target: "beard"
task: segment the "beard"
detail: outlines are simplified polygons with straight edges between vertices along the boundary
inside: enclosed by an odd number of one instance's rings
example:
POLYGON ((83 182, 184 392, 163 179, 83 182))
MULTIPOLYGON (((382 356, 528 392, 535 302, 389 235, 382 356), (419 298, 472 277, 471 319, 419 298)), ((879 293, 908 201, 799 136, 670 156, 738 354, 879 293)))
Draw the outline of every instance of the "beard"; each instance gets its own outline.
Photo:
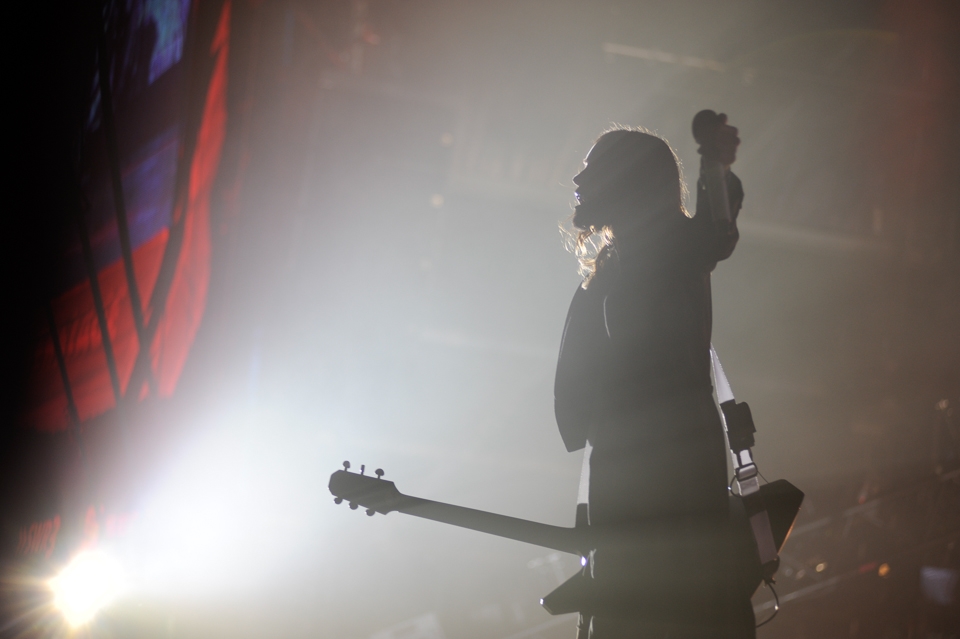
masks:
POLYGON ((605 226, 612 226, 625 219, 639 214, 639 200, 634 190, 628 188, 610 188, 593 193, 589 198, 574 207, 573 225, 585 230, 591 227, 599 229, 605 226))

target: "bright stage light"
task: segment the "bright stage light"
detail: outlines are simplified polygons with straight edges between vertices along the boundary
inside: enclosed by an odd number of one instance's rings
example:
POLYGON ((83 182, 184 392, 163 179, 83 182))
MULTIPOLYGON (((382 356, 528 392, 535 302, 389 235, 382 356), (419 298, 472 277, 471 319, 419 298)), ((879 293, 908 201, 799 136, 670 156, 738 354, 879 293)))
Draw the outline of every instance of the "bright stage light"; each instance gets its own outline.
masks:
POLYGON ((101 551, 85 551, 75 557, 58 576, 49 582, 54 595, 54 603, 70 625, 76 627, 89 621, 104 607, 117 597, 123 589, 123 572, 119 563, 112 557, 101 551))

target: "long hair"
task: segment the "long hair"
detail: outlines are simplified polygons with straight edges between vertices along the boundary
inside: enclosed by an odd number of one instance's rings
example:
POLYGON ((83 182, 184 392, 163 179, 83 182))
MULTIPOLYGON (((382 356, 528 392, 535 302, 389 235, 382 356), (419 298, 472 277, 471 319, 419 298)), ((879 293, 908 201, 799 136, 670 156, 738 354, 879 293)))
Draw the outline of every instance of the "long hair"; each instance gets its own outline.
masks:
MULTIPOLYGON (((572 225, 572 228, 568 228, 561 223, 560 231, 564 239, 565 248, 576 256, 578 263, 578 273, 583 279, 581 286, 586 289, 591 281, 602 265, 610 256, 614 249, 614 237, 613 230, 608 225, 597 228, 593 226, 583 229, 572 225)), ((573 216, 568 219, 572 220, 573 216)))
POLYGON ((664 139, 643 128, 615 125, 602 133, 595 142, 590 153, 590 163, 604 175, 604 203, 590 207, 579 207, 569 220, 571 228, 561 227, 566 247, 577 257, 583 288, 587 288, 594 277, 616 250, 616 232, 652 216, 676 214, 680 216, 691 217, 684 204, 687 194, 680 161, 671 147, 664 139))

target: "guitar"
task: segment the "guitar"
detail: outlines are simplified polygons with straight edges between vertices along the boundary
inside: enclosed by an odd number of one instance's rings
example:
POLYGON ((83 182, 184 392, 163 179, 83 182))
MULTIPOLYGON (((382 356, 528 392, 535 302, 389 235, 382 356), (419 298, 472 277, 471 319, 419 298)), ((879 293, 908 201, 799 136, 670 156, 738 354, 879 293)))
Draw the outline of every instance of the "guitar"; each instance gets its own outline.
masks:
MULTIPOLYGON (((350 471, 350 462, 344 462, 344 468, 333 473, 328 485, 336 503, 348 502, 352 509, 365 508, 367 515, 386 514, 394 511, 585 557, 591 549, 604 545, 618 543, 643 544, 645 532, 643 528, 612 530, 586 526, 564 527, 540 523, 401 494, 394 482, 383 479, 384 471, 377 468, 374 476, 366 475, 364 465, 358 473, 350 471)), ((774 540, 779 551, 789 536, 804 496, 801 491, 785 480, 777 480, 761 487, 760 491, 768 511, 774 540)), ((734 531, 734 550, 744 567, 744 574, 753 591, 760 585, 763 576, 756 548, 740 497, 730 495, 731 524, 734 531)), ((552 614, 579 612, 595 607, 589 596, 589 580, 579 573, 542 599, 542 604, 552 614)))
POLYGON ((375 471, 376 477, 365 475, 365 467, 361 466, 361 473, 350 473, 350 462, 344 462, 344 469, 331 474, 329 488, 337 504, 347 501, 353 509, 363 506, 369 516, 397 511, 423 518, 573 554, 586 554, 590 548, 582 528, 570 528, 545 524, 444 503, 405 495, 399 492, 393 482, 382 479, 383 472, 380 468, 375 471))

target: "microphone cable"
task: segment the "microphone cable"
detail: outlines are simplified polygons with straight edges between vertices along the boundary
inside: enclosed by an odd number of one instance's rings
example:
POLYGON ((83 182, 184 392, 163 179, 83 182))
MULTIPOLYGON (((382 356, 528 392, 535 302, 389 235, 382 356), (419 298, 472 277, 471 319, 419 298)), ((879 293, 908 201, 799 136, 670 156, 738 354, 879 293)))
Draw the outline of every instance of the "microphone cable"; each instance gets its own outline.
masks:
POLYGON ((774 611, 772 615, 760 623, 755 626, 755 628, 759 628, 765 625, 771 621, 776 617, 779 610, 779 599, 777 594, 774 588, 772 583, 765 581, 766 587, 770 589, 774 596, 775 600, 774 611))

